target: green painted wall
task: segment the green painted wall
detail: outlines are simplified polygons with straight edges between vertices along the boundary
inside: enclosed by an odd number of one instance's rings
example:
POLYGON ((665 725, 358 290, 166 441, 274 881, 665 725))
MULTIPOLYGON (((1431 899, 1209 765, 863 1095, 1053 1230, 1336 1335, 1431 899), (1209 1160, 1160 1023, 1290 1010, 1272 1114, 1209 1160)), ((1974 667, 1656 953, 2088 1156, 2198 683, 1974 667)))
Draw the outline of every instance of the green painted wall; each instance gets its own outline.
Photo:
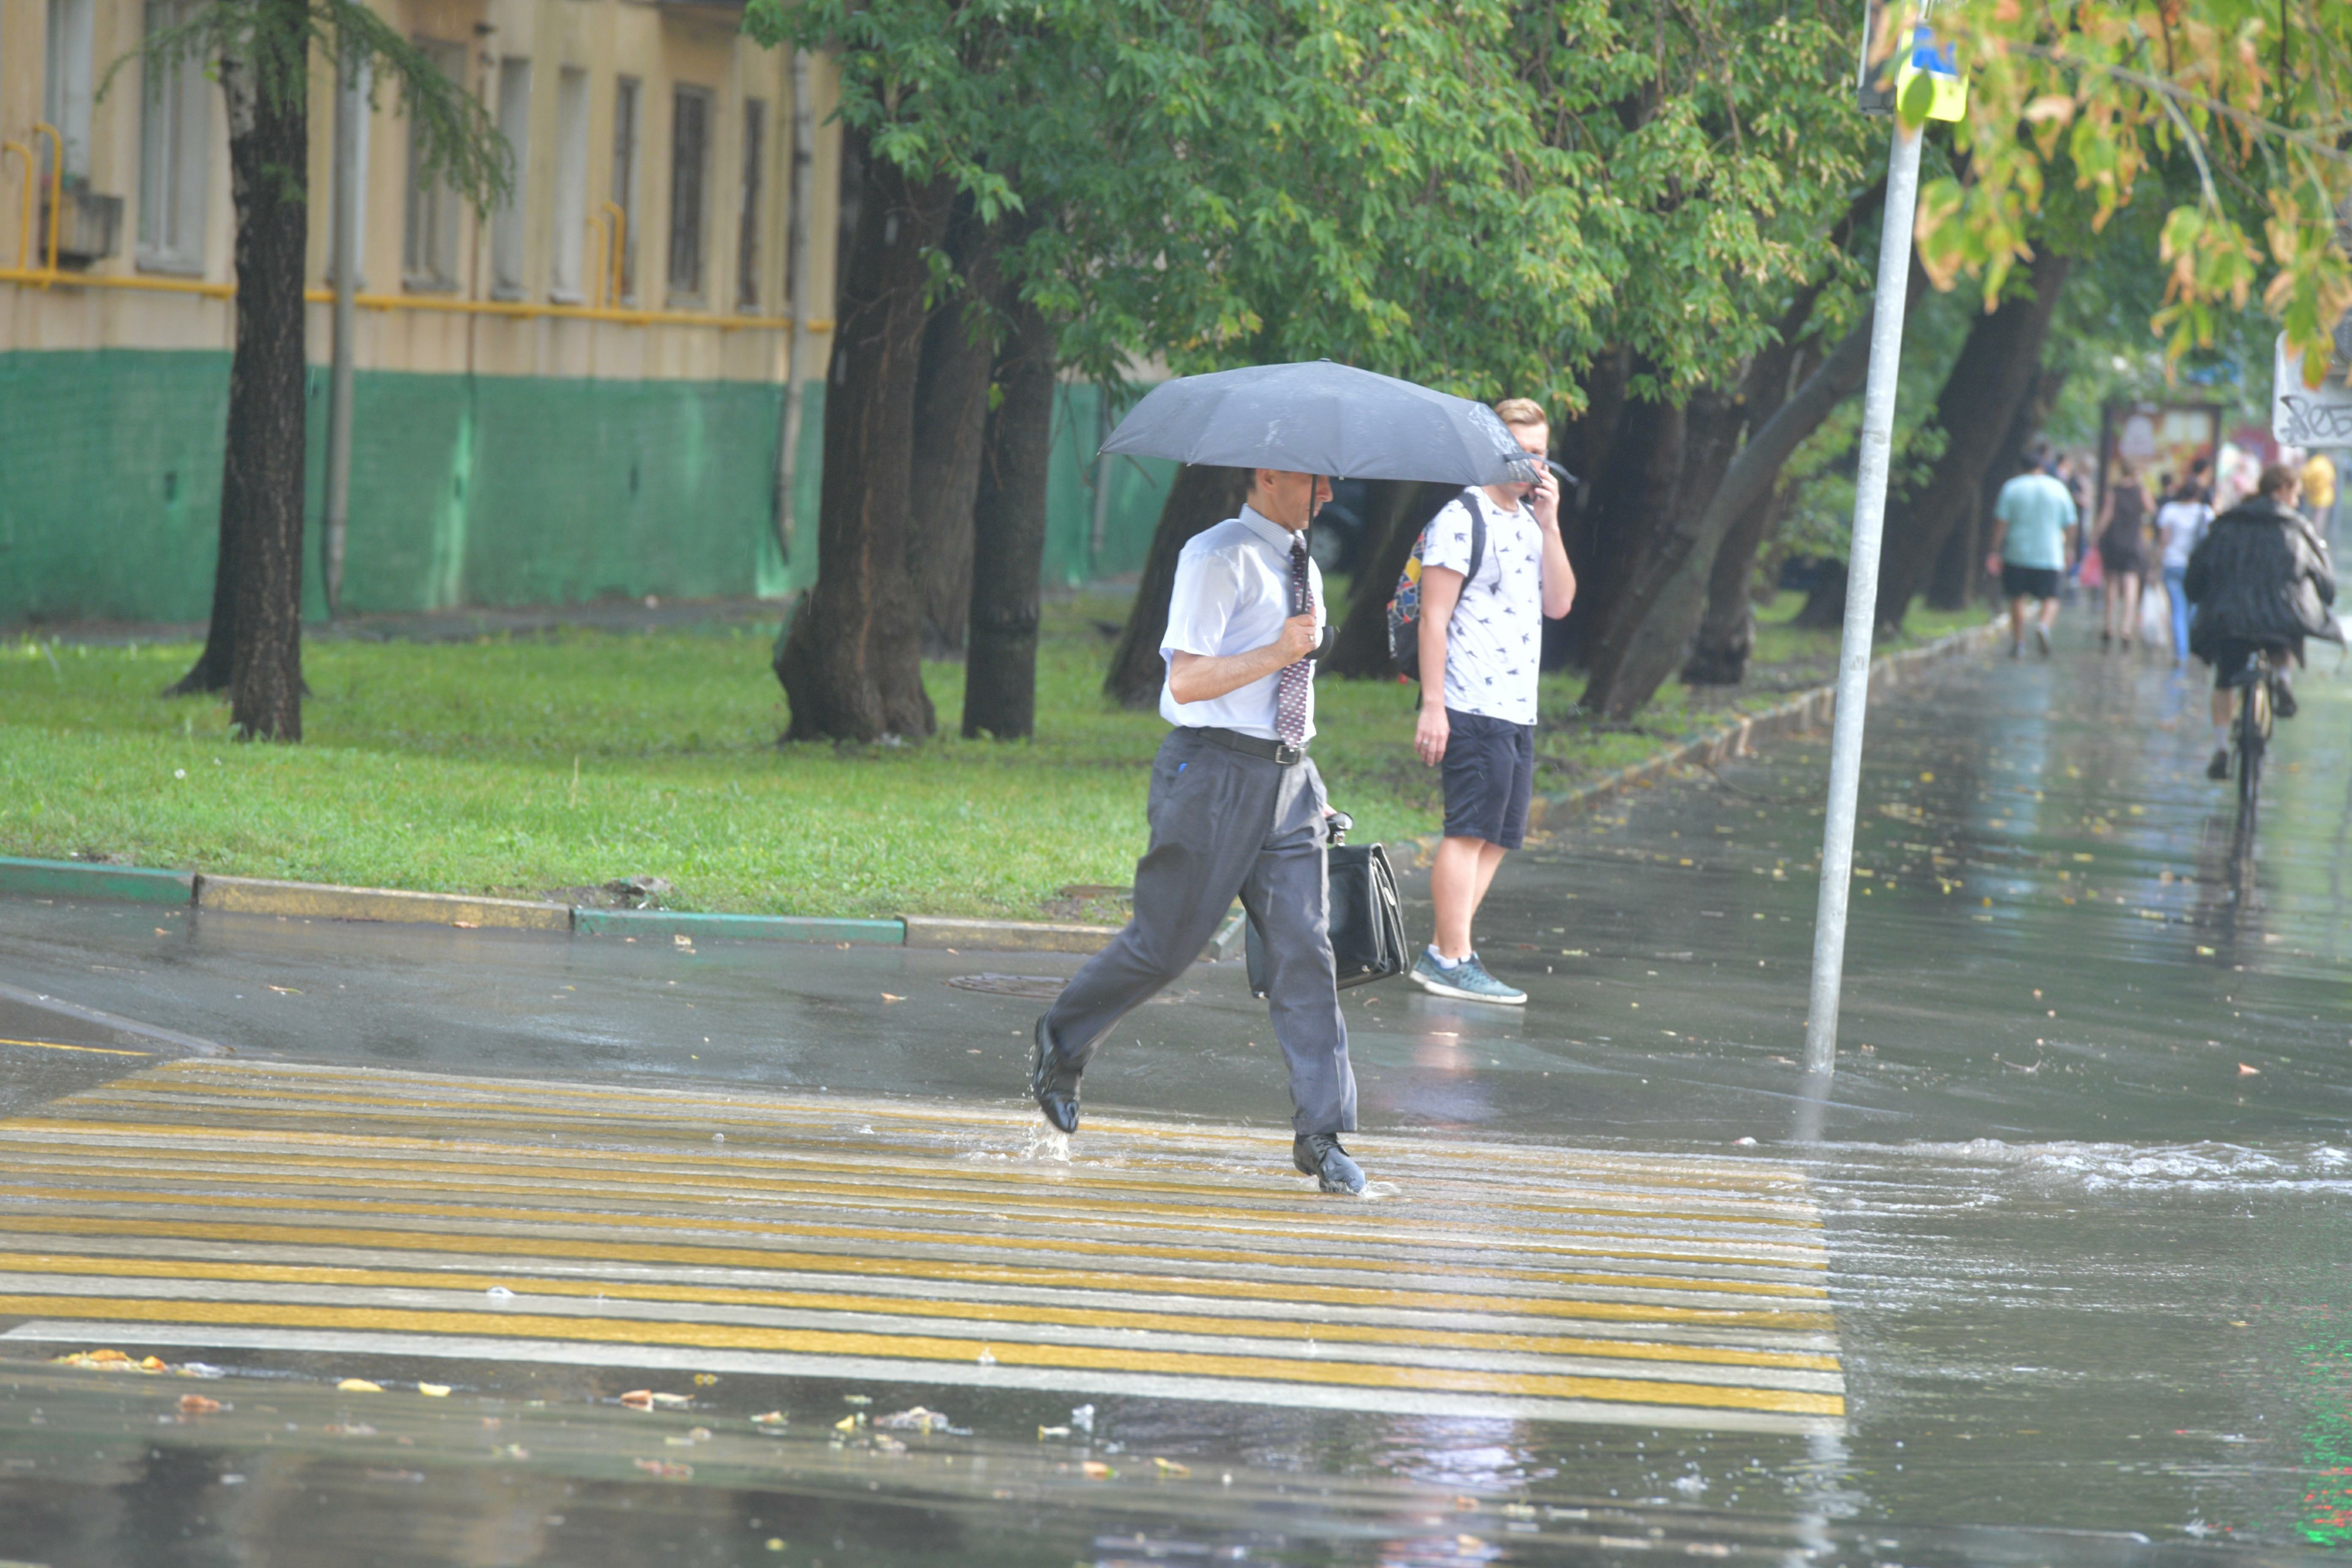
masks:
MULTIPOLYGON (((360 373, 355 382, 353 478, 343 602, 354 611, 567 604, 615 596, 703 597, 783 594, 813 582, 824 385, 806 387, 793 559, 782 560, 771 529, 769 499, 781 391, 772 385, 724 382, 639 382, 360 373)), ((228 357, 218 352, 100 351, 0 353, 0 623, 89 618, 194 622, 209 611, 228 357)), ((1172 465, 1117 463, 1101 551, 1092 549, 1096 389, 1070 384, 1058 396, 1045 582, 1065 585, 1139 568, 1172 465)), ((317 561, 324 467, 325 374, 314 370, 310 382, 310 553, 317 561)), ((315 568, 305 594, 311 614, 324 614, 315 568)))

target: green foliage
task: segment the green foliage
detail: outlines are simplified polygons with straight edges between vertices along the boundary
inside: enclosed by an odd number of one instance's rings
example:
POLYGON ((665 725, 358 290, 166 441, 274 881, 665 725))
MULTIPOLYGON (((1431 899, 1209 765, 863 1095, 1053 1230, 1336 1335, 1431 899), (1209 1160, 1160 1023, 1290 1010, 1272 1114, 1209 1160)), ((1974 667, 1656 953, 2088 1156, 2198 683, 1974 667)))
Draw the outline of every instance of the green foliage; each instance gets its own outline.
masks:
POLYGON ((1774 300, 1831 262, 1825 231, 1861 178, 1867 127, 1846 103, 1843 7, 1825 0, 1571 0, 1545 9, 1472 0, 1440 7, 1347 0, 751 0, 745 26, 761 40, 839 49, 842 119, 918 178, 950 180, 991 217, 1021 208, 1037 223, 1013 263, 1029 293, 1065 323, 1064 359, 1108 378, 1134 354, 1163 354, 1178 371, 1327 356, 1481 397, 1524 394, 1574 406, 1580 364, 1621 342, 1643 358, 1643 387, 1685 388, 1731 370, 1769 331, 1774 300))
MULTIPOLYGON (((907 747, 777 746, 782 707, 764 664, 764 628, 499 637, 441 645, 314 639, 305 648, 306 743, 299 748, 234 745, 223 703, 156 701, 153 692, 194 656, 185 643, 112 647, 25 642, 0 647, 0 853, 58 857, 93 850, 141 864, 395 888, 534 896, 644 872, 671 879, 683 908, 810 914, 972 913, 1033 919, 1066 883, 1126 884, 1141 847, 1149 760, 1167 728, 1156 716, 1108 707, 1097 690, 1107 643, 1097 625, 1124 612, 1108 597, 1049 605, 1041 645, 1037 739, 1015 744, 943 738, 907 747)), ((1389 683, 1328 681, 1318 686, 1316 757, 1336 800, 1358 817, 1363 839, 1398 842, 1439 827, 1437 775, 1411 755, 1415 689, 1389 683)), ((1722 694, 1670 687, 1632 731, 1570 722, 1580 683, 1553 675, 1543 681, 1540 789, 1558 790, 1654 754, 1691 730, 1720 723, 1722 694)), ((1759 659, 1787 661, 1727 699, 1752 709, 1834 662, 1835 634, 1795 633, 1769 614, 1759 659)), ((933 663, 923 671, 935 704, 951 712, 961 704, 961 667, 933 663)))
POLYGON ((1937 25, 1956 37, 1973 94, 1968 120, 1955 131, 1964 166, 1923 186, 1918 222, 1922 260, 1941 285, 1965 274, 1980 279, 1989 300, 2029 248, 2037 216, 2063 187, 2088 205, 2087 229, 2102 234, 2148 172, 2184 163, 2195 176, 2194 194, 2163 213, 2158 242, 2165 292, 2153 315, 2169 364, 2217 345, 2259 286, 2264 308, 2318 375, 2329 357, 2332 330, 2352 302, 2352 267, 2336 235, 2337 216, 2352 195, 2352 162, 2341 141, 2352 102, 2352 5, 2327 0, 1984 0, 1937 14, 1937 25))
POLYGON ((140 47, 113 61, 100 89, 101 96, 131 60, 142 60, 149 76, 168 74, 193 58, 215 70, 224 59, 250 73, 256 91, 275 103, 306 96, 313 50, 332 59, 341 49, 346 59, 370 71, 370 107, 381 107, 388 89, 402 116, 417 130, 422 174, 445 182, 485 214, 512 193, 514 174, 512 151, 478 99, 461 82, 451 79, 416 44, 359 0, 213 0, 179 23, 147 32, 140 47))

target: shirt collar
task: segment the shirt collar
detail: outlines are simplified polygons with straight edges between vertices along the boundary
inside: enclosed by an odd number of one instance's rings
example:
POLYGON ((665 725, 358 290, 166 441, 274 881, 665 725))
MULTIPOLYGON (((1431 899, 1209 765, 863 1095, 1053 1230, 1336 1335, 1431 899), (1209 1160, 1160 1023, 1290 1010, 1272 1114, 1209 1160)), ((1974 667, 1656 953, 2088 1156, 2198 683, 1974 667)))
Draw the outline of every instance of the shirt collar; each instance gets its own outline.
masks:
POLYGON ((1239 521, 1255 535, 1286 555, 1296 541, 1303 537, 1264 516, 1245 503, 1239 513, 1239 521))

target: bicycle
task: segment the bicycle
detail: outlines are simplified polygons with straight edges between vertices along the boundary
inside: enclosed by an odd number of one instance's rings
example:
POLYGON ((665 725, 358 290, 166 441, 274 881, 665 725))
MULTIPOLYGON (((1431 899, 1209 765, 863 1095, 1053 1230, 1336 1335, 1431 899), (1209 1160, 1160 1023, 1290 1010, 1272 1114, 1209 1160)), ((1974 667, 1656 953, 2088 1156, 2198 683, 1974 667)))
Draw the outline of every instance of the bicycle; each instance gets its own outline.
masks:
POLYGON ((2262 647, 2251 655, 2253 679, 2242 689, 2237 719, 2232 731, 2241 819, 2251 825, 2259 805, 2259 785, 2263 762, 2273 728, 2280 675, 2271 649, 2262 647))

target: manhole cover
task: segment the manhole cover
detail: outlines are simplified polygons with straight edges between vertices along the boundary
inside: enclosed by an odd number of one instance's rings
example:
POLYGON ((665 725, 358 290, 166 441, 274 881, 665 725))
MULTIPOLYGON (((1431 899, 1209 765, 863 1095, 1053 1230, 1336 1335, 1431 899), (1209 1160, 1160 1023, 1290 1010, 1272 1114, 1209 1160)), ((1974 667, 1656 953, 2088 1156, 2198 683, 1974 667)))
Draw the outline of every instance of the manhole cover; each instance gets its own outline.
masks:
POLYGON ((982 973, 950 977, 947 983, 957 988, 994 994, 1046 1000, 1057 998, 1067 983, 1060 977, 982 973))

